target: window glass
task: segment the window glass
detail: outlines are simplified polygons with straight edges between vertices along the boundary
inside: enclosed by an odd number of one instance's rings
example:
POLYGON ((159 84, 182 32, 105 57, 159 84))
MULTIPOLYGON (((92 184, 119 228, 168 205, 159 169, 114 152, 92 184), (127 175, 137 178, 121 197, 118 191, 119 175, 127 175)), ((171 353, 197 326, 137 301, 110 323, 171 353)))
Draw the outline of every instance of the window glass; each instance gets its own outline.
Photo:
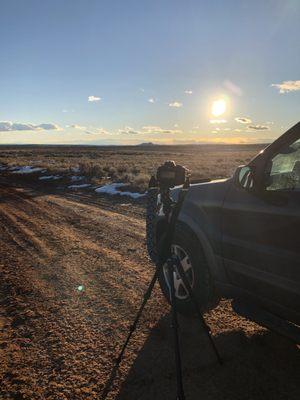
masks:
POLYGON ((300 191, 300 139, 299 139, 288 146, 286 146, 278 153, 274 156, 269 165, 267 171, 267 175, 269 178, 266 187, 267 190, 279 190, 300 191))

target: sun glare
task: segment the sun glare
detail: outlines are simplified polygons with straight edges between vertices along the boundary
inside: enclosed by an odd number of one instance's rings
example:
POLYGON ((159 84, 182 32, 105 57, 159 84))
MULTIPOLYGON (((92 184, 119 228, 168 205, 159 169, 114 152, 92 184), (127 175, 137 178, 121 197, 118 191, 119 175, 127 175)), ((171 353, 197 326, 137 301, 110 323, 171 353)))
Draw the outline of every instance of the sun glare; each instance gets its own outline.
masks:
POLYGON ((211 108, 211 113, 213 116, 218 117, 224 114, 226 110, 226 101, 223 99, 218 99, 214 101, 213 102, 211 108))

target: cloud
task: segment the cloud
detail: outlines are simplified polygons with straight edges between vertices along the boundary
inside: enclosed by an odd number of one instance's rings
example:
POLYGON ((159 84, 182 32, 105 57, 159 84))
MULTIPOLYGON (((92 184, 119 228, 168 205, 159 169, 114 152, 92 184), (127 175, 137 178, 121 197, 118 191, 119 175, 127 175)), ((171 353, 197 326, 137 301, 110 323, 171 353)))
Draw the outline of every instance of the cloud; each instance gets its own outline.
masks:
POLYGON ((182 131, 178 129, 165 129, 158 126, 143 126, 142 129, 143 133, 148 134, 172 134, 181 133, 182 131))
POLYGON ((112 135, 113 134, 103 128, 93 128, 90 130, 85 130, 84 134, 85 133, 89 135, 93 135, 95 136, 100 135, 104 135, 104 136, 108 135, 112 135))
POLYGON ((261 131, 265 130, 269 130, 270 129, 269 126, 263 125, 249 125, 247 128, 251 130, 261 131))
POLYGON ((276 84, 272 84, 271 86, 279 89, 279 93, 283 94, 286 93, 294 91, 299 91, 300 89, 300 80, 297 80, 293 81, 283 81, 282 83, 276 84))
POLYGON ((71 124, 73 125, 66 125, 66 128, 70 128, 74 129, 85 132, 81 132, 89 135, 109 135, 113 134, 103 128, 99 128, 91 126, 88 126, 88 127, 75 124, 71 124))
POLYGON ((88 129, 84 126, 82 126, 75 124, 71 124, 73 125, 66 125, 66 128, 71 128, 81 130, 83 130, 88 129))
POLYGON ((98 97, 91 95, 92 96, 88 96, 88 102, 97 102, 101 100, 101 99, 102 98, 98 97))
POLYGON ((210 120, 210 123, 215 124, 220 124, 227 123, 227 120, 223 119, 214 119, 210 120))
POLYGON ((183 106, 184 105, 180 102, 176 101, 169 103, 169 107, 179 108, 183 106))
POLYGON ((14 123, 10 121, 0 121, 0 131, 2 132, 15 131, 31 131, 52 130, 61 130, 61 129, 58 125, 51 123, 45 123, 37 125, 28 123, 14 123))
POLYGON ((148 101, 150 103, 155 103, 155 99, 153 98, 149 98, 148 101))
POLYGON ((184 93, 189 95, 193 94, 193 91, 191 90, 185 90, 184 93))
POLYGON ((140 135, 156 135, 165 134, 163 135, 182 133, 182 131, 178 129, 165 129, 159 126, 144 126, 139 130, 135 130, 132 128, 127 126, 127 127, 118 130, 119 135, 120 134, 133 135, 141 134, 140 135))
POLYGON ((122 128, 124 129, 119 129, 118 132, 120 134, 135 135, 140 133, 141 132, 133 129, 133 128, 126 126, 128 127, 122 128))
POLYGON ((58 125, 50 123, 42 123, 44 124, 37 125, 36 128, 38 130, 59 130, 61 129, 58 125))
POLYGON ((217 127, 211 132, 214 133, 220 133, 224 131, 231 131, 232 129, 228 127, 222 128, 217 127))
POLYGON ((102 128, 94 128, 94 129, 93 133, 96 134, 110 135, 111 133, 105 129, 101 127, 102 128))
POLYGON ((245 117, 237 117, 236 116, 235 121, 242 124, 248 124, 252 122, 253 121, 249 118, 245 117))

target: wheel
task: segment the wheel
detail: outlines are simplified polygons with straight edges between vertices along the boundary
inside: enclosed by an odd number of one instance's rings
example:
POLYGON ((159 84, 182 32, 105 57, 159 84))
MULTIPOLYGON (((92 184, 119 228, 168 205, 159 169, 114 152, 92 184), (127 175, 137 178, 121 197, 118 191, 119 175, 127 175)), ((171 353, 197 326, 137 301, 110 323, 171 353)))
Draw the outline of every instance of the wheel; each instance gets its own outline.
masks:
MULTIPOLYGON (((202 312, 207 311, 215 307, 219 301, 219 297, 216 292, 210 275, 206 257, 198 240, 189 229, 182 225, 178 224, 175 231, 172 247, 172 251, 178 256, 202 312)), ((178 312, 187 315, 191 315, 195 314, 195 310, 187 291, 178 273, 174 271, 174 286, 178 312)), ((170 302, 170 294, 169 290, 170 286, 167 266, 165 263, 159 276, 159 281, 162 291, 168 302, 170 302)), ((160 242, 162 246, 164 238, 160 242)))

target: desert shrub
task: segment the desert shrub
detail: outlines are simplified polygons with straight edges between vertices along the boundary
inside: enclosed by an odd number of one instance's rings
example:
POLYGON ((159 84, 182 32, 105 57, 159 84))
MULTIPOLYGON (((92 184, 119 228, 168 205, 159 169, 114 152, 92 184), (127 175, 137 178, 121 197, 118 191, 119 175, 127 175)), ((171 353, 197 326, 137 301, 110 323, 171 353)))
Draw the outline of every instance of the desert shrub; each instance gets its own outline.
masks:
POLYGON ((128 172, 128 166, 126 165, 119 165, 117 168, 117 172, 121 175, 127 172, 128 172))
POLYGON ((129 187, 134 191, 142 191, 146 190, 149 180, 149 175, 147 174, 137 174, 137 175, 130 173, 126 173, 119 177, 119 180, 124 183, 129 183, 128 187, 129 187))
POLYGON ((114 167, 109 167, 108 173, 111 178, 111 179, 115 179, 118 178, 118 173, 116 168, 114 167))
POLYGON ((143 174, 138 174, 138 175, 134 177, 134 179, 132 183, 138 187, 143 190, 147 190, 146 189, 148 186, 149 181, 150 177, 148 174, 145 174, 141 173, 143 174))
POLYGON ((105 171, 104 170, 100 165, 91 163, 89 162, 80 162, 79 165, 80 173, 88 177, 96 177, 100 178, 106 175, 105 171))
POLYGON ((104 167, 103 165, 103 170, 108 173, 110 169, 110 166, 109 165, 105 165, 104 167))
POLYGON ((141 171, 140 167, 134 166, 134 167, 130 169, 132 170, 130 170, 132 174, 136 175, 140 173, 141 171))
POLYGON ((119 180, 125 183, 132 183, 134 179, 134 175, 131 173, 126 173, 124 174, 123 174, 119 176, 119 180))

